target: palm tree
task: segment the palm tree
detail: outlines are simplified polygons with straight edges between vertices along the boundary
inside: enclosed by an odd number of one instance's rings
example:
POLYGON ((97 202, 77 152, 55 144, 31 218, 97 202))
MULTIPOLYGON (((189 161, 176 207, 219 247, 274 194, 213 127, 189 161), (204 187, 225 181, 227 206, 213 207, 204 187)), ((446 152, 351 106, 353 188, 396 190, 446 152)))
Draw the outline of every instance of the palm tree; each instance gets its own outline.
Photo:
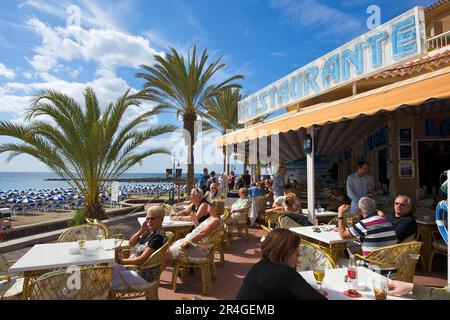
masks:
MULTIPOLYGON (((243 127, 243 125, 238 124, 238 102, 246 96, 241 94, 239 88, 236 89, 226 88, 206 101, 205 108, 204 117, 209 121, 212 127, 221 132, 222 136, 226 134, 228 130, 235 130, 243 127)), ((229 164, 226 166, 227 149, 225 145, 222 148, 224 156, 223 171, 229 173, 229 164)))
POLYGON ((171 109, 176 112, 177 118, 182 118, 183 123, 183 127, 188 133, 185 137, 185 142, 188 147, 187 164, 188 162, 188 177, 187 186, 188 190, 192 187, 194 174, 194 153, 193 151, 196 138, 194 130, 195 122, 202 113, 206 101, 220 91, 226 88, 237 88, 241 86, 233 82, 244 77, 240 75, 233 76, 217 84, 212 84, 213 76, 225 67, 220 57, 208 65, 208 57, 207 50, 204 50, 200 58, 197 57, 197 49, 195 45, 192 52, 186 59, 173 48, 165 56, 155 55, 155 59, 156 63, 152 67, 144 65, 140 66, 144 71, 135 76, 145 80, 142 91, 135 96, 144 99, 151 100, 157 102, 160 106, 171 109))
POLYGON ((162 108, 156 108, 141 115, 126 123, 122 122, 125 112, 131 107, 139 107, 140 103, 130 95, 130 90, 127 91, 113 103, 109 103, 102 115, 96 93, 88 87, 84 93, 84 109, 70 96, 50 90, 43 91, 33 99, 30 107, 25 114, 25 119, 30 124, 17 124, 9 122, 0 122, 0 136, 8 136, 21 141, 0 144, 0 153, 10 152, 8 161, 21 154, 27 154, 41 161, 60 176, 68 180, 70 185, 78 189, 85 198, 85 209, 87 217, 96 218, 104 218, 104 211, 99 196, 102 189, 106 187, 108 180, 115 179, 131 167, 142 162, 144 158, 155 154, 168 153, 166 149, 152 148, 138 153, 136 149, 149 139, 175 130, 173 125, 152 126, 139 130, 137 126, 142 126, 147 121, 148 117, 159 113, 162 108), (38 119, 43 115, 50 120, 38 119))

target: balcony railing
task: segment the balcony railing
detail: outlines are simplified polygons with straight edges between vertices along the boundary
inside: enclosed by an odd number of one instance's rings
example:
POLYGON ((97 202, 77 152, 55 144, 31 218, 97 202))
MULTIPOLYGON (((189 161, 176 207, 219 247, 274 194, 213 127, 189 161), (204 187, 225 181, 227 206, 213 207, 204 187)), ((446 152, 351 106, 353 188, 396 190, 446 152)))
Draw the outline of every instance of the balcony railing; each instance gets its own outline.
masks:
POLYGON ((428 39, 427 40, 427 46, 429 51, 445 47, 445 46, 450 45, 450 31, 448 31, 446 32, 428 39))

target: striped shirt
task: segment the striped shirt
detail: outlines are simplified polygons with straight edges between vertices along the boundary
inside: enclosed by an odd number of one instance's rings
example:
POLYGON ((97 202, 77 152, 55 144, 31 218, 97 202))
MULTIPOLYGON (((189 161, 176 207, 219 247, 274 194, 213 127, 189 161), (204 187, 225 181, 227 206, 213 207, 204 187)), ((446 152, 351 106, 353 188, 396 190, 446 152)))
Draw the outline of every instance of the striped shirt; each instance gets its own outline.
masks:
POLYGON ((397 244, 398 240, 393 226, 386 218, 374 215, 360 221, 356 223, 348 229, 351 234, 356 238, 360 239, 362 246, 362 252, 364 256, 377 249, 388 246, 397 244))

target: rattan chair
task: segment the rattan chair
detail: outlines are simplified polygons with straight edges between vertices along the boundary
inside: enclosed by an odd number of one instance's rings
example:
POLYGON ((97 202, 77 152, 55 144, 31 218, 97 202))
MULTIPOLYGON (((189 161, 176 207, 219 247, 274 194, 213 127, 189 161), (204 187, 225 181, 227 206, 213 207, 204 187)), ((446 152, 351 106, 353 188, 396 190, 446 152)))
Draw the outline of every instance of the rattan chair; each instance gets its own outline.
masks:
POLYGON ((9 289, 11 285, 11 279, 9 276, 5 275, 1 275, 0 278, 0 300, 4 299, 3 298, 3 297, 9 289))
POLYGON ((104 225, 100 224, 85 224, 70 228, 61 234, 57 241, 58 243, 65 242, 76 242, 81 235, 86 236, 86 240, 96 240, 97 236, 98 230, 102 230, 104 234, 105 239, 109 238, 109 231, 104 225))
POLYGON ((372 265, 378 265, 381 267, 390 266, 397 269, 396 280, 408 282, 413 282, 413 279, 417 262, 420 255, 420 250, 423 242, 414 242, 403 243, 382 248, 373 251, 365 257, 357 254, 353 255, 358 259, 360 259, 372 265))
POLYGON ((107 300, 109 295, 109 289, 111 285, 112 277, 112 268, 105 266, 96 266, 94 267, 84 267, 72 273, 64 270, 50 272, 43 275, 37 279, 30 282, 27 292, 26 300, 107 300), (79 274, 79 280, 77 278, 79 274))
POLYGON ((211 246, 211 250, 207 257, 203 258, 192 258, 187 256, 186 251, 182 249, 183 254, 181 258, 175 259, 175 265, 173 270, 172 281, 172 287, 173 291, 176 291, 177 285, 177 281, 178 275, 180 268, 186 269, 189 268, 200 268, 202 276, 202 282, 203 294, 208 295, 212 288, 212 280, 215 280, 216 276, 216 271, 214 263, 214 255, 218 244, 220 240, 221 230, 222 230, 220 225, 219 227, 208 235, 203 238, 199 243, 200 244, 208 247, 211 246))
POLYGON ((15 261, 9 261, 0 253, 0 276, 4 276, 9 278, 9 284, 8 289, 3 294, 3 299, 11 300, 20 299, 23 291, 24 278, 23 278, 22 274, 13 274, 9 272, 9 268, 13 265, 15 261))
POLYGON ((448 249, 447 245, 443 239, 442 238, 439 232, 435 231, 433 231, 431 235, 432 237, 432 248, 429 259, 428 266, 428 270, 431 271, 432 269, 432 265, 433 259, 436 254, 447 256, 448 254, 448 249))
MULTIPOLYGON (((166 232, 166 240, 163 246, 156 251, 141 265, 125 265, 124 268, 138 271, 143 269, 152 268, 159 268, 159 272, 156 276, 155 281, 142 286, 135 286, 128 284, 125 278, 119 273, 122 278, 124 285, 122 288, 110 290, 110 299, 114 300, 125 299, 133 299, 146 296, 146 300, 159 300, 158 293, 161 273, 165 270, 165 256, 168 249, 174 240, 174 233, 169 231, 170 232, 166 232)), ((122 256, 125 252, 130 251, 130 249, 124 249, 118 254, 122 256)))
POLYGON ((286 229, 298 227, 302 227, 302 225, 298 223, 294 220, 289 217, 290 216, 284 215, 280 215, 278 218, 278 224, 280 228, 286 229))
POLYGON ((235 221, 230 223, 225 221, 224 219, 225 225, 225 227, 227 235, 231 240, 231 238, 233 234, 233 228, 237 228, 237 232, 241 237, 244 233, 242 232, 245 231, 245 240, 247 241, 249 240, 248 223, 248 215, 251 208, 251 205, 248 206, 244 208, 246 210, 245 217, 242 222, 238 222, 235 218, 234 220, 235 221))
POLYGON ((298 272, 303 271, 311 271, 315 270, 316 266, 320 265, 324 269, 332 269, 336 268, 336 264, 330 255, 326 252, 319 246, 315 244, 302 240, 299 247, 299 253, 300 253, 296 267, 298 272))
POLYGON ((88 224, 100 225, 103 227, 107 230, 108 237, 111 239, 116 239, 116 242, 118 246, 123 247, 127 247, 129 244, 128 240, 126 240, 124 239, 124 235, 121 233, 112 233, 112 229, 96 219, 86 218, 87 225, 88 224))

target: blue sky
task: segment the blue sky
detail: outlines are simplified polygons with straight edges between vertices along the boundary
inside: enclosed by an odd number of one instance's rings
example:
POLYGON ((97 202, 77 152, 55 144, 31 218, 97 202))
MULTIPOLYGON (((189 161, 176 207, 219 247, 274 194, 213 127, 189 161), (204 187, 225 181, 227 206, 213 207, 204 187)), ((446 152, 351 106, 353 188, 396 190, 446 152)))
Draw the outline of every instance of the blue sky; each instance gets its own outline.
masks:
MULTIPOLYGON (((207 49, 213 59, 222 56, 228 67, 214 79, 217 81, 236 74, 244 74, 243 89, 250 93, 258 90, 367 31, 367 6, 375 4, 381 8, 381 23, 385 22, 417 5, 427 6, 434 2, 429 0, 394 1, 348 0, 339 2, 320 0, 166 0, 78 1, 60 0, 47 1, 39 0, 2 0, 0 4, 0 119, 20 122, 32 96, 41 88, 50 88, 59 90, 79 98, 87 85, 93 87, 104 105, 128 88, 139 89, 143 82, 134 77, 140 64, 153 64, 153 54, 163 54, 171 46, 186 54, 195 44, 201 49, 207 49), (68 8, 75 5, 80 9, 81 28, 68 27, 68 8)), ((44 165, 27 156, 21 156, 8 163, 4 153, 0 158, 0 171, 49 171, 44 165)), ((170 162, 170 156, 159 155, 146 159, 141 166, 133 168, 130 172, 163 172, 170 162)), ((163 146, 176 149, 180 141, 178 135, 167 135, 148 142, 147 146, 163 146)), ((201 149, 198 145, 196 171, 204 166, 220 170, 220 157, 213 161, 206 156, 202 160, 201 149)), ((174 114, 165 114, 149 120, 151 124, 171 123, 181 125, 174 114)), ((221 154, 210 148, 207 154, 221 154)), ((151 108, 151 104, 145 103, 143 108, 151 108)), ((136 115, 138 111, 134 110, 128 116, 136 115)), ((0 142, 6 142, 5 137, 0 137, 0 142)))

